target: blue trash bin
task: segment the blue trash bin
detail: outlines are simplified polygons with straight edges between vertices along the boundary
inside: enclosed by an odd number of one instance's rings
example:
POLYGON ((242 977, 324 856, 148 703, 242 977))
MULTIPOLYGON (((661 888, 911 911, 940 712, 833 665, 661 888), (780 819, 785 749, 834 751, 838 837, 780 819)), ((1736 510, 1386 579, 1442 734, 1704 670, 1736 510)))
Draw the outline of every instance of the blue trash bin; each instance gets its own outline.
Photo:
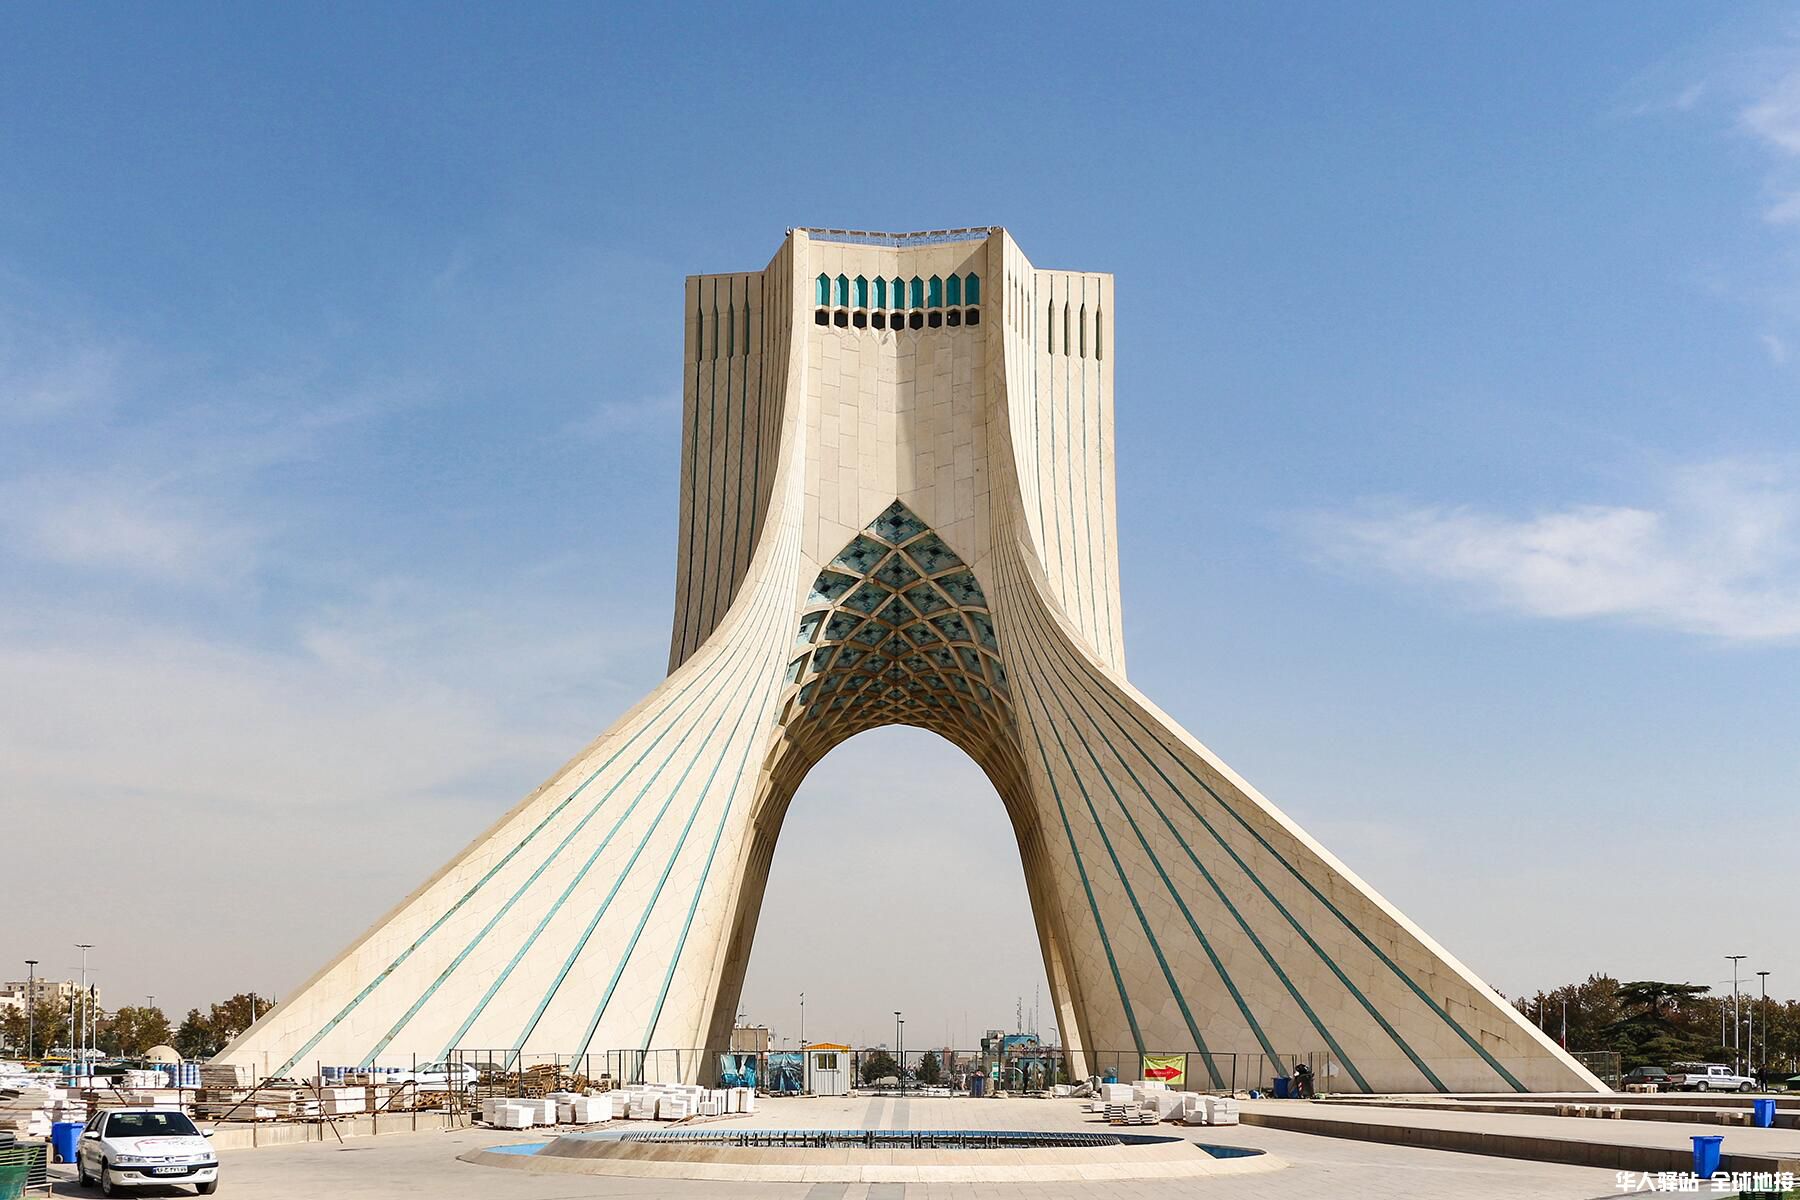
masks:
POLYGON ((1757 1099, 1753 1101, 1753 1123, 1756 1127, 1767 1128, 1773 1127, 1776 1113, 1776 1100, 1771 1099, 1757 1099))
POLYGON ((1691 1138, 1693 1146, 1693 1170, 1695 1175, 1702 1180, 1709 1180, 1719 1172, 1722 1155, 1722 1135, 1696 1135, 1691 1138))
POLYGON ((55 1122, 52 1126, 52 1143, 58 1163, 73 1163, 75 1159, 84 1122, 55 1122))
POLYGON ((1291 1078, 1287 1076, 1278 1076, 1273 1079, 1272 1090, 1274 1099, 1286 1099, 1291 1097, 1291 1078))

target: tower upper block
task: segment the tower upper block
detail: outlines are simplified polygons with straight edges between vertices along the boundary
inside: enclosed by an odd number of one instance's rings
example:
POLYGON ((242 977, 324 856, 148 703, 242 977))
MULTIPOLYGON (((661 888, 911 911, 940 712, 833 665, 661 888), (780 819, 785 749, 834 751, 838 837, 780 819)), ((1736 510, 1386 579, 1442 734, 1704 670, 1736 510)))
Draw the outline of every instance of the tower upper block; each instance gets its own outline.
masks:
POLYGON ((726 1047, 777 835, 799 780, 833 746, 862 730, 898 722, 937 731, 983 766, 1014 826, 1057 1017, 1077 1072, 1151 1053, 1187 1052, 1190 1084, 1227 1086, 1234 1053, 1329 1064, 1322 1083, 1339 1090, 1598 1090, 1599 1082, 1138 692, 1125 677, 1119 597, 1113 450, 1114 291, 1110 275, 1037 269, 999 228, 894 235, 794 229, 762 272, 691 277, 686 284, 679 561, 668 679, 223 1054, 269 1074, 442 1056, 455 1048, 565 1055, 612 1053, 609 1070, 704 1078, 726 1047))

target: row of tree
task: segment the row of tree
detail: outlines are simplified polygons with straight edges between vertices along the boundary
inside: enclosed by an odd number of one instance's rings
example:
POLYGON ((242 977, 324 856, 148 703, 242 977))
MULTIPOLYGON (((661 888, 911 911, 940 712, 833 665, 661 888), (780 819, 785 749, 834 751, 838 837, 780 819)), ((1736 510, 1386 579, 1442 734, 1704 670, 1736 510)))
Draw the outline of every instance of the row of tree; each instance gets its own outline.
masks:
MULTIPOLYGON (((1688 1061, 1729 1061, 1733 1060, 1732 998, 1713 994, 1703 985, 1650 980, 1623 982, 1602 973, 1513 1001, 1525 1015, 1573 1052, 1617 1052, 1623 1069, 1688 1061)), ((95 1046, 108 1056, 137 1057, 159 1044, 172 1045, 184 1058, 201 1059, 217 1053, 271 1006, 272 1001, 253 993, 240 993, 203 1011, 191 1008, 177 1027, 158 1007, 126 1006, 94 1014, 95 1046)), ((1738 1043, 1748 1064, 1782 1075, 1800 1073, 1800 1000, 1775 1001, 1742 994, 1738 1002, 1738 1043)), ((39 1003, 35 1016, 34 1048, 41 1056, 51 1047, 68 1048, 72 1000, 39 1003)), ((23 1010, 0 1009, 0 1044, 13 1056, 25 1054, 28 1020, 23 1010)), ((865 1083, 899 1074, 898 1064, 884 1051, 864 1053, 860 1067, 865 1083)), ((927 1054, 916 1075, 920 1082, 936 1083, 943 1072, 935 1054, 927 1054)))
POLYGON ((1668 1066, 1674 1062, 1733 1061, 1734 1055, 1749 1068, 1767 1068, 1772 1077, 1800 1073, 1800 1000, 1763 1000, 1758 996, 1741 992, 1736 1003, 1738 1026, 1734 1039, 1732 997, 1713 994, 1705 985, 1649 980, 1623 982, 1603 974, 1592 974, 1585 980, 1514 1000, 1522 1013, 1572 1052, 1617 1052, 1624 1071, 1637 1066, 1668 1066))
MULTIPOLYGON (((254 993, 240 993, 225 1001, 210 1005, 208 1010, 190 1009, 179 1026, 173 1026, 162 1009, 150 1006, 125 1006, 112 1010, 96 1010, 91 1014, 94 1046, 105 1055, 124 1058, 141 1057, 156 1045, 170 1045, 186 1059, 204 1059, 218 1052, 272 1006, 273 1002, 254 993)), ((54 1049, 69 1052, 72 1009, 79 1042, 82 1015, 77 998, 39 1002, 31 1018, 17 1007, 0 1010, 0 1044, 13 1056, 25 1055, 29 1032, 32 1050, 41 1057, 54 1049)))
MULTIPOLYGON (((872 1085, 883 1079, 900 1077, 900 1068, 893 1056, 883 1048, 863 1052, 860 1056, 860 1071, 864 1085, 872 1085)), ((937 1085, 943 1081, 943 1069, 937 1052, 926 1052, 913 1076, 915 1082, 928 1085, 937 1085)))

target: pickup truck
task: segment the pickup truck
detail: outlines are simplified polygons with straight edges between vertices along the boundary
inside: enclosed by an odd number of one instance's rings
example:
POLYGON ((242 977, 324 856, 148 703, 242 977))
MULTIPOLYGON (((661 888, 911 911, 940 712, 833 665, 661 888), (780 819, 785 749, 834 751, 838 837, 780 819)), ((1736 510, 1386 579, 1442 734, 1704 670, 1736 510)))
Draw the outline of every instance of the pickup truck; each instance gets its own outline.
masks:
POLYGON ((1727 1066, 1719 1064, 1687 1064, 1678 1066, 1668 1079, 1672 1090, 1689 1091, 1704 1091, 1715 1090, 1749 1092, 1756 1089, 1756 1081, 1750 1077, 1736 1074, 1727 1066))

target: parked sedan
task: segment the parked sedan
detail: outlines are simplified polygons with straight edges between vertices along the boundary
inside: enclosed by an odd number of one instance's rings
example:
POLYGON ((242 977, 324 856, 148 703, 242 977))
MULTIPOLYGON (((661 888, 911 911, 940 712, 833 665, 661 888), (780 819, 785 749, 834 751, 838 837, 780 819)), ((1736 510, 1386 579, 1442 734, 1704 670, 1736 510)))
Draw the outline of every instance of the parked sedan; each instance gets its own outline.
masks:
POLYGON ((207 1138, 183 1112, 165 1109, 121 1109, 94 1114, 82 1132, 76 1161, 78 1178, 84 1187, 97 1183, 104 1194, 112 1197, 125 1188, 192 1183, 200 1195, 212 1195, 218 1184, 218 1158, 207 1138))
POLYGON ((1659 1091, 1668 1091, 1671 1086, 1671 1076, 1666 1069, 1656 1066, 1642 1066, 1634 1068, 1623 1076, 1621 1081, 1623 1085, 1643 1084, 1652 1085, 1659 1091))

